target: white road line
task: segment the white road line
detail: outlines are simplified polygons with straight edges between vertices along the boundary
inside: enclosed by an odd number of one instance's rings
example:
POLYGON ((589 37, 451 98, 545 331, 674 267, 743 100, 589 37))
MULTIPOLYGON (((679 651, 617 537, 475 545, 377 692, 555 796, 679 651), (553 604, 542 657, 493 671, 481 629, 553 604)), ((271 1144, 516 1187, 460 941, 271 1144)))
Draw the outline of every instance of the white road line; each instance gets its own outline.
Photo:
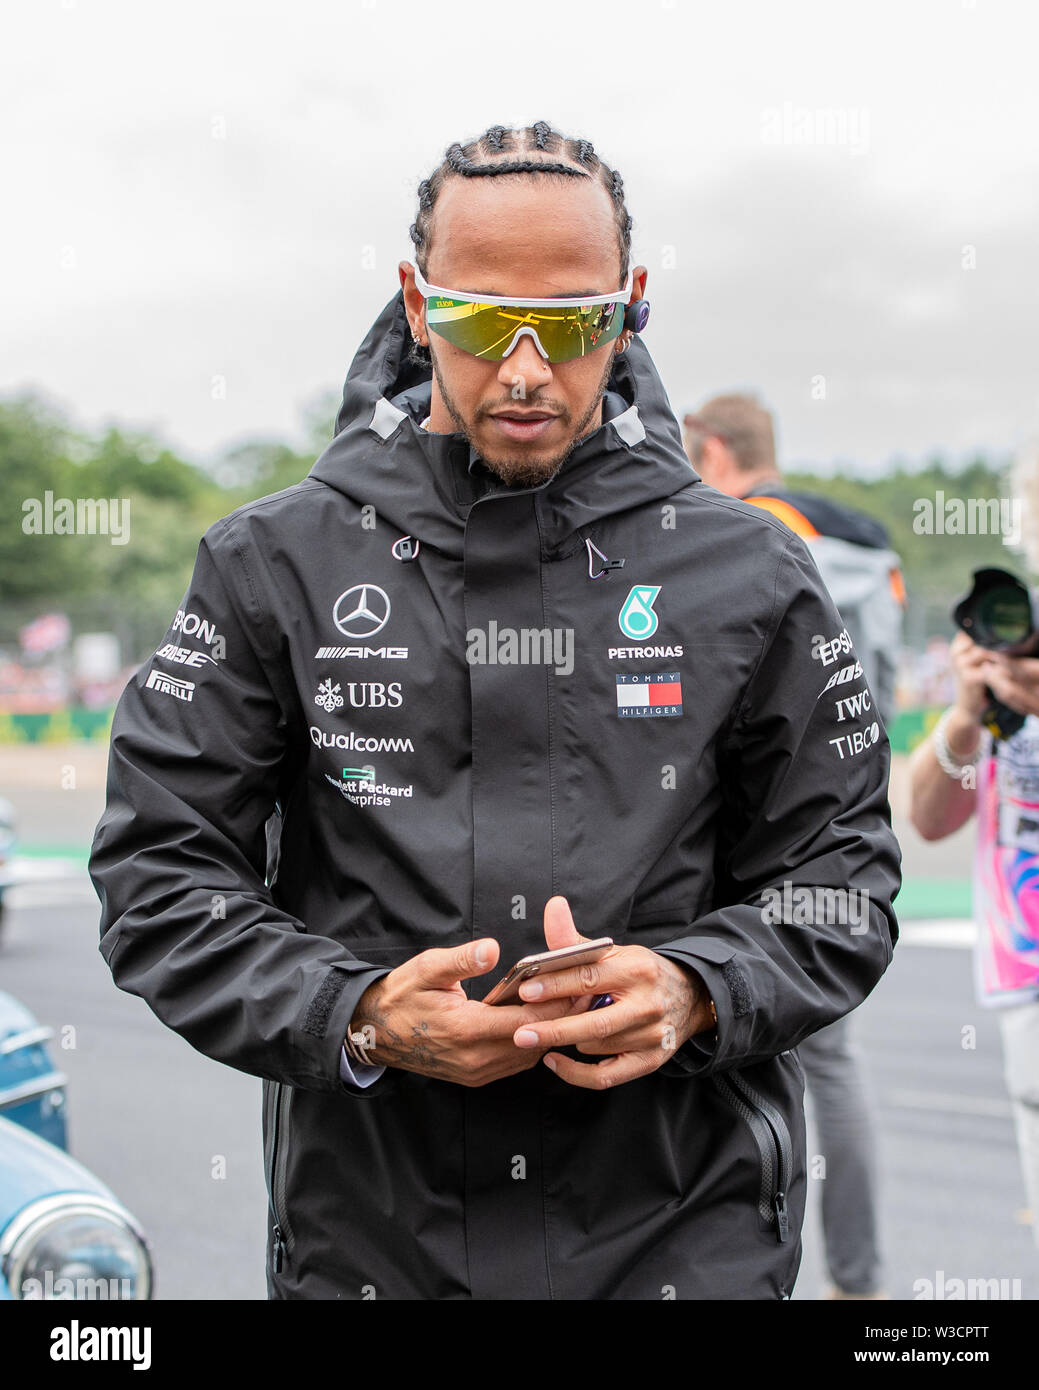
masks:
POLYGON ((957 1093, 896 1089, 884 1093, 882 1099, 887 1105, 900 1108, 1004 1119, 1012 1119, 1012 1110, 1009 1100, 997 1097, 990 1097, 957 1093))
POLYGON ((57 856, 38 856, 28 857, 14 856, 3 868, 3 884, 13 887, 23 883, 39 881, 63 880, 86 876, 86 867, 83 861, 57 856))
POLYGON ((85 873, 81 872, 76 875, 63 879, 16 884, 6 889, 4 895, 5 907, 13 910, 39 908, 83 903, 99 906, 97 895, 89 878, 85 873))
MULTIPOLYGON (((900 923, 900 937, 899 946, 915 946, 969 949, 974 946, 977 936, 976 924, 970 919, 909 919, 900 923)), ((897 916, 897 901, 895 905, 897 916)))
MULTIPOLYGON (((10 907, 40 907, 82 901, 97 902, 97 897, 85 868, 74 860, 55 858, 15 858, 8 867, 6 901, 10 907)), ((908 919, 900 924, 899 948, 918 947, 970 949, 974 946, 977 934, 975 923, 971 919, 908 919)))

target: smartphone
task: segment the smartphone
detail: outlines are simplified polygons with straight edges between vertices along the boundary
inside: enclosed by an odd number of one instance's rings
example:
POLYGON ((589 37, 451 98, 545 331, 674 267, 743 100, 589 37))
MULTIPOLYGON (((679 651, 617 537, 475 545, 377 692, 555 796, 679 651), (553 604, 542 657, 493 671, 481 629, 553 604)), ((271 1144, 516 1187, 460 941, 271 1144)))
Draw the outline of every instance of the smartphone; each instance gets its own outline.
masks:
POLYGON ((482 1002, 487 1004, 522 1003, 518 993, 519 984, 541 973, 551 973, 570 966, 597 962, 615 945, 612 938, 604 937, 595 940, 523 957, 511 969, 492 989, 482 1002))

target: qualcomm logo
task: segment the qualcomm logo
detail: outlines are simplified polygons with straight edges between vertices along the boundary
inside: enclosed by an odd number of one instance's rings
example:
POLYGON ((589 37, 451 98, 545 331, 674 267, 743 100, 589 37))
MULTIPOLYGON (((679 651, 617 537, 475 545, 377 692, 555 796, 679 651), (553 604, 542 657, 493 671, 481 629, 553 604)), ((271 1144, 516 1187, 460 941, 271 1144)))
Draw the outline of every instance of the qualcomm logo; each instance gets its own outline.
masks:
POLYGON ((660 591, 661 586, 637 585, 632 587, 620 611, 618 620, 620 629, 628 638, 641 641, 649 638, 656 632, 658 625, 658 617, 652 608, 660 591))
POLYGON ((390 600, 382 588, 369 584, 361 584, 352 587, 339 596, 333 610, 333 619, 338 630, 346 636, 354 638, 368 638, 379 632, 386 624, 390 615, 390 600))

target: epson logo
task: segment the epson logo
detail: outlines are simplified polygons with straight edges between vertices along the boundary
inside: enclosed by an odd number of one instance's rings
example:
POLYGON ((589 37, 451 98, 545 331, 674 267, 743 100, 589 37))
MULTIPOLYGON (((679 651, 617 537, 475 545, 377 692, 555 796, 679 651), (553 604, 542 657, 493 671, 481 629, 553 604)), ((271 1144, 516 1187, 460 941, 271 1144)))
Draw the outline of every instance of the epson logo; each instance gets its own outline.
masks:
POLYGON ((836 636, 828 641, 823 634, 817 634, 812 637, 811 655, 813 659, 820 660, 824 666, 828 666, 838 659, 842 653, 851 653, 853 646, 848 630, 845 628, 836 636))
POLYGON ((323 660, 330 660, 346 658, 365 659, 390 659, 403 660, 408 658, 408 648, 388 646, 379 647, 357 646, 327 646, 318 648, 314 659, 323 660))
POLYGON ((204 618, 196 613, 178 610, 172 624, 172 630, 181 632, 186 636, 198 635, 202 641, 211 646, 217 639, 218 634, 212 621, 204 618))

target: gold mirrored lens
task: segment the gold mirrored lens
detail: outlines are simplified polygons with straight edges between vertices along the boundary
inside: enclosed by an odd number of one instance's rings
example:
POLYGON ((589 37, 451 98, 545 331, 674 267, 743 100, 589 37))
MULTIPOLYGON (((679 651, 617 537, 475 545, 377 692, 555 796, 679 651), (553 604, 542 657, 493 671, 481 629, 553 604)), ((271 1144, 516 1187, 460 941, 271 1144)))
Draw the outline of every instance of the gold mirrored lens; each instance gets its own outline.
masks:
POLYGON ((543 307, 493 305, 448 299, 434 295, 427 300, 427 323, 430 329, 457 347, 487 360, 501 361, 523 329, 534 333, 550 362, 561 362, 585 355, 618 336, 623 326, 624 304, 620 301, 587 306, 543 307))

